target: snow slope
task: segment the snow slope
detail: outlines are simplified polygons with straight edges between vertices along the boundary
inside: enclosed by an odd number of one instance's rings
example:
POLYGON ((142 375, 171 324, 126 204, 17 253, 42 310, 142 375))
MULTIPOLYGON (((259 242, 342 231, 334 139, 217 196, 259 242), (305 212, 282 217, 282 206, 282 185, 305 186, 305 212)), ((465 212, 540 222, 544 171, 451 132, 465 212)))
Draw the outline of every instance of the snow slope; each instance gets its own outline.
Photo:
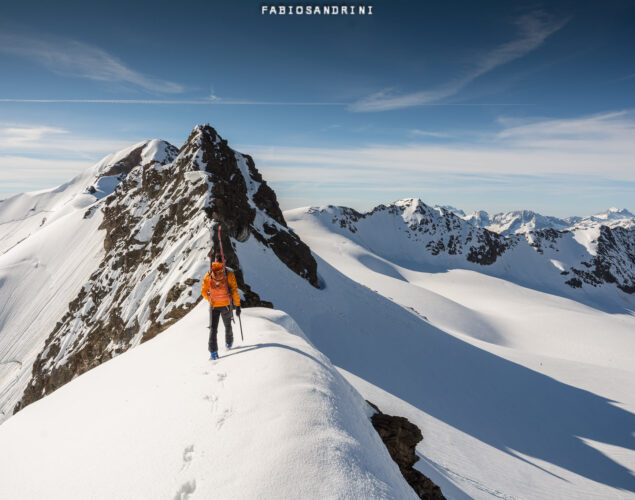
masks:
POLYGON ((242 317, 246 341, 229 352, 221 352, 222 359, 215 363, 207 360, 207 306, 202 303, 158 337, 84 374, 44 399, 30 405, 0 426, 0 497, 20 499, 204 499, 370 498, 395 499, 417 498, 402 476, 370 422, 371 409, 322 354, 307 341, 293 319, 279 311, 257 308, 246 310, 242 317))
POLYGON ((307 295, 288 288, 272 298, 278 307, 290 312, 315 345, 333 361, 361 393, 389 413, 406 416, 423 430, 424 439, 418 446, 420 470, 438 484, 449 498, 631 498, 635 496, 635 414, 635 335, 635 317, 631 314, 610 314, 569 299, 539 291, 469 269, 449 269, 432 265, 414 270, 370 251, 359 241, 370 241, 368 233, 349 233, 312 211, 301 209, 284 212, 287 222, 316 253, 324 292, 307 295))
POLYGON ((21 396, 31 372, 31 366, 46 338, 75 296, 103 257, 104 233, 98 230, 103 218, 102 211, 89 209, 116 187, 122 176, 107 174, 138 161, 147 164, 166 161, 174 154, 174 148, 163 141, 155 140, 142 142, 108 156, 63 185, 53 189, 16 195, 0 203, 0 423, 21 396))
POLYGON ((31 374, 31 367, 47 337, 104 256, 104 231, 98 230, 103 219, 103 211, 94 209, 103 197, 112 192, 130 168, 137 165, 160 164, 174 157, 175 148, 164 141, 153 140, 142 142, 108 156, 70 181, 54 189, 16 195, 0 204, 0 423, 5 419, 21 396, 31 374))
POLYGON ((103 254, 103 238, 97 229, 102 218, 99 212, 89 219, 84 219, 82 210, 69 213, 43 228, 13 249, 0 256, 0 421, 20 397, 31 373, 31 365, 41 349, 46 337, 64 313, 69 303, 99 263, 103 254))

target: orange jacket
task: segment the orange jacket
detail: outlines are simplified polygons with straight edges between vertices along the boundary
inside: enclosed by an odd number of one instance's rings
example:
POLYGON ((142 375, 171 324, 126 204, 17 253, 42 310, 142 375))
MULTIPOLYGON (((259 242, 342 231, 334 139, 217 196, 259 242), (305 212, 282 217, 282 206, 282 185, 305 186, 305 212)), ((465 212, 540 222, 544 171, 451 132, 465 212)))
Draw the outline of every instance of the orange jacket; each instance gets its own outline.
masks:
POLYGON ((226 276, 223 270, 223 264, 215 261, 212 265, 211 278, 210 272, 206 273, 202 284, 201 293, 204 298, 209 301, 212 307, 221 307, 230 305, 230 299, 228 291, 228 283, 235 306, 240 306, 240 298, 238 293, 238 289, 234 273, 229 269, 226 276))

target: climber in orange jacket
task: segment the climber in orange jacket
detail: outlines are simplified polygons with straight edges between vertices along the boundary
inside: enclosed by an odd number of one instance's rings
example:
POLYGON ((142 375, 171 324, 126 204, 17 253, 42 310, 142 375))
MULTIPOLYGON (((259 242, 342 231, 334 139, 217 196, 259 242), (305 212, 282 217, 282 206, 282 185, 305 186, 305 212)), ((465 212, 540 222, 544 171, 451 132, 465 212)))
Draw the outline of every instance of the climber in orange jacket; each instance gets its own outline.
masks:
POLYGON ((219 321, 219 317, 222 317, 225 328, 225 332, 226 348, 231 348, 233 343, 232 320, 232 315, 230 305, 231 299, 236 309, 236 313, 239 317, 241 313, 240 300, 236 279, 233 271, 229 267, 225 275, 220 254, 215 254, 215 261, 212 265, 211 273, 209 272, 204 276, 201 292, 202 296, 210 303, 210 322, 211 326, 208 346, 212 359, 218 359, 217 333, 219 321))

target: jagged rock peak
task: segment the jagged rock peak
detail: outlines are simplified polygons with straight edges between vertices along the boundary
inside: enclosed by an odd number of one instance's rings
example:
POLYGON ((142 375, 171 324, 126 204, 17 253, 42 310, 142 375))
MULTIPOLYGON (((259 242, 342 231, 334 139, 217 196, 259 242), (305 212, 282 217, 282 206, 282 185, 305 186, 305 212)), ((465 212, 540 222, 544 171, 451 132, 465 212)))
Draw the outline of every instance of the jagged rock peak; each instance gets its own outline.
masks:
MULTIPOLYGON (((178 169, 205 171, 208 175, 208 182, 211 187, 210 203, 205 207, 209 218, 221 222, 231 236, 239 240, 243 240, 250 235, 273 250, 280 260, 296 273, 317 287, 317 264, 312 256, 309 248, 288 228, 275 194, 257 169, 251 156, 233 150, 214 128, 208 125, 197 125, 180 151, 179 156, 174 162, 178 169)), ((228 259, 231 266, 240 266, 237 258, 230 248, 228 259)))
POLYGON ((244 305, 272 306, 245 280, 245 270, 238 257, 237 246, 251 236, 263 250, 270 249, 282 263, 313 286, 318 287, 317 264, 308 247, 287 227, 274 193, 256 169, 252 158, 232 150, 211 126, 197 126, 178 153, 168 145, 163 147, 165 154, 158 161, 155 154, 145 155, 152 142, 137 145, 116 156, 114 164, 124 162, 124 170, 118 175, 116 188, 89 208, 84 218, 103 217, 99 227, 104 231, 104 257, 48 337, 33 366, 31 381, 16 407, 16 411, 58 388, 76 376, 158 334, 191 310, 201 298, 200 282, 209 261, 211 219, 222 222, 223 229, 221 236, 228 265, 234 269, 244 305))

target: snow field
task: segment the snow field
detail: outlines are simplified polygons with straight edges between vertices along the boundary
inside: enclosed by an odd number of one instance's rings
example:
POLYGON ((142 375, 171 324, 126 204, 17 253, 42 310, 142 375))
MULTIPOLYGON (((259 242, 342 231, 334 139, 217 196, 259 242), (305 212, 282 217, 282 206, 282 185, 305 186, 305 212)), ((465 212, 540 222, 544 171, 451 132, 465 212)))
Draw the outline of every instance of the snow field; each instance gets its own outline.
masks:
POLYGON ((13 416, 0 427, 0 498, 120 499, 273 498, 415 498, 369 421, 370 410, 362 398, 307 340, 291 318, 278 310, 247 309, 242 316, 246 340, 242 346, 236 324, 237 347, 228 352, 221 349, 219 362, 207 359, 207 305, 203 303, 159 336, 90 371, 13 416))
MULTIPOLYGON (((415 270, 378 255, 362 245, 378 237, 361 231, 347 239, 345 230, 324 224, 302 210, 285 212, 286 220, 315 253, 324 289, 303 300, 311 309, 302 308, 298 293, 273 298, 275 304, 292 314, 313 342, 335 364, 362 395, 388 413, 405 416, 421 428, 425 439, 416 447, 421 459, 417 466, 438 485, 449 498, 512 498, 533 499, 556 498, 635 498, 635 398, 635 379, 632 361, 635 357, 635 315, 610 313, 575 301, 466 269, 442 270, 442 266, 422 265, 415 270)), ((422 254, 422 262, 432 258, 422 254)))

